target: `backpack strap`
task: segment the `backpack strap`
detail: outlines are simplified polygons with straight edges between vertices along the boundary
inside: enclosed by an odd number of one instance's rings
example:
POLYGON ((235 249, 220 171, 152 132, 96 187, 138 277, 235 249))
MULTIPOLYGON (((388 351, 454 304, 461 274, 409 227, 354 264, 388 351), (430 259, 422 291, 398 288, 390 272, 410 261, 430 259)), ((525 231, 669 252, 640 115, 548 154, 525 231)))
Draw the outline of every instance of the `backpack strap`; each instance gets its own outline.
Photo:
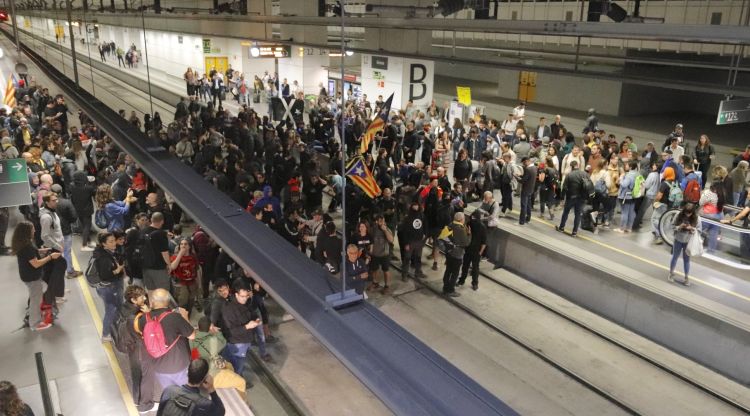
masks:
POLYGON ((140 312, 135 315, 133 323, 133 329, 135 332, 136 333, 142 336, 143 335, 141 330, 138 325, 138 322, 141 316, 145 315, 144 314, 143 312, 140 312))

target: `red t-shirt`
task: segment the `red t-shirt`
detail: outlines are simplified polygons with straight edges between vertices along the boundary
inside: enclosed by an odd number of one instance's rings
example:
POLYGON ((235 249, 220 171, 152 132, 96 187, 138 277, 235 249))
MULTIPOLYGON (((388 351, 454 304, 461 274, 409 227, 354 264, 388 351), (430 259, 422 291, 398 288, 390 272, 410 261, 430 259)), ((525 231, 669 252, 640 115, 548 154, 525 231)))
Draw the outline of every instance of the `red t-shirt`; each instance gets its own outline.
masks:
MULTIPOLYGON (((198 264, 197 259, 192 256, 188 255, 181 258, 177 268, 171 272, 171 275, 177 279, 181 283, 190 283, 194 281, 197 277, 197 270, 198 264)), ((175 255, 170 256, 170 261, 173 261, 178 257, 175 255)))

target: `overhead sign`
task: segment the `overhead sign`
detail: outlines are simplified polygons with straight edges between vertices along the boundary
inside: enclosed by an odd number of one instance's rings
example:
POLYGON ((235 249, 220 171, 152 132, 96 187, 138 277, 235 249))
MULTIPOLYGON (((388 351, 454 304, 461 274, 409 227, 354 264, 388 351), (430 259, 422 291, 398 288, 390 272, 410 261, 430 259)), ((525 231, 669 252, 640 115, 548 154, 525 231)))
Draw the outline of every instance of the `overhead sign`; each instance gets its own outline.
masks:
POLYGON ((291 45, 258 45, 250 48, 250 56, 253 58, 285 58, 291 56, 291 45))
POLYGON ((721 100, 716 123, 718 125, 723 125, 747 122, 750 122, 750 99, 740 99, 736 100, 721 100))
POLYGON ((211 54, 211 39, 202 39, 203 51, 205 53, 211 54))
POLYGON ((378 69, 387 70, 388 68, 388 57, 378 56, 372 56, 372 64, 371 64, 373 69, 378 69))
POLYGON ((27 171, 27 165, 25 159, 10 159, 6 160, 0 160, 0 207, 5 207, 29 205, 31 202, 31 194, 27 171))
POLYGON ((462 104, 467 106, 471 105, 471 91, 470 87, 464 87, 458 86, 456 87, 457 91, 458 102, 462 104))

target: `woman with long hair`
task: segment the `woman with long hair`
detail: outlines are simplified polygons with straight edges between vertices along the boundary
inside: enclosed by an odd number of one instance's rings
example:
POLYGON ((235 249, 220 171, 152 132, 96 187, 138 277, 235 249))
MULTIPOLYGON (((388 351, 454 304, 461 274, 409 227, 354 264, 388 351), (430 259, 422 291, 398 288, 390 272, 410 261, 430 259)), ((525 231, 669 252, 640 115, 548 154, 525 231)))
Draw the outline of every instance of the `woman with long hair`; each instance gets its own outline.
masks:
POLYGON ((55 303, 54 293, 46 289, 46 285, 43 279, 43 266, 62 256, 60 252, 49 253, 49 249, 39 249, 34 242, 35 227, 31 222, 25 221, 17 224, 12 237, 11 250, 17 257, 19 274, 21 279, 27 287, 29 292, 29 325, 32 330, 43 330, 49 328, 52 323, 51 315, 42 320, 41 309, 42 304, 51 305, 55 303))
POLYGON ((20 399, 15 386, 10 381, 0 381, 0 414, 6 416, 34 416, 34 414, 30 407, 20 399))
POLYGON ((97 189, 95 198, 97 209, 104 210, 104 214, 107 219, 107 231, 111 232, 116 229, 125 230, 125 216, 129 213, 131 203, 136 202, 137 198, 133 194, 132 189, 128 189, 125 199, 122 201, 114 201, 111 188, 109 184, 102 184, 97 189))
POLYGON ((683 261, 684 279, 681 283, 686 286, 690 286, 689 278, 690 258, 686 251, 687 245, 693 233, 695 233, 698 220, 698 216, 696 210, 695 205, 691 203, 687 203, 682 209, 675 219, 674 224, 674 244, 672 248, 672 255, 670 263, 670 269, 667 281, 674 282, 674 272, 678 258, 682 254, 683 261))
POLYGON ((698 169, 701 173, 702 186, 704 187, 711 182, 708 175, 710 171, 712 162, 715 157, 715 151, 708 136, 704 134, 700 136, 700 137, 694 151, 694 159, 693 163, 698 165, 698 169))
POLYGON ((201 275, 201 271, 195 251, 191 240, 187 238, 183 238, 175 249, 174 253, 170 258, 168 269, 173 279, 176 300, 178 305, 191 313, 197 297, 199 293, 201 275))
POLYGON ((104 232, 99 234, 98 239, 98 245, 93 254, 94 267, 95 267, 101 282, 96 288, 96 292, 103 301, 105 310, 102 327, 102 342, 112 342, 111 331, 122 302, 123 290, 124 263, 117 260, 116 255, 117 244, 115 236, 109 232, 104 232))

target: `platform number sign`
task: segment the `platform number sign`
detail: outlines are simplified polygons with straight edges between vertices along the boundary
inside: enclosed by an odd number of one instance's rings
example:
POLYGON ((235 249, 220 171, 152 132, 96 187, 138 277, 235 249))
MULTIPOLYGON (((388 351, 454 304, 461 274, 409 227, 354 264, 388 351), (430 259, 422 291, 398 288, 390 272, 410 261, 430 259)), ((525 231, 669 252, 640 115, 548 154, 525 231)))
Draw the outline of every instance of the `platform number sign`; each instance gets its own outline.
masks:
POLYGON ((717 125, 723 125, 747 122, 750 122, 750 99, 742 99, 738 100, 725 100, 720 102, 720 106, 717 118, 717 125))
POLYGON ((25 159, 10 159, 6 160, 0 160, 0 207, 5 207, 29 205, 31 202, 31 196, 27 170, 27 165, 25 159))

